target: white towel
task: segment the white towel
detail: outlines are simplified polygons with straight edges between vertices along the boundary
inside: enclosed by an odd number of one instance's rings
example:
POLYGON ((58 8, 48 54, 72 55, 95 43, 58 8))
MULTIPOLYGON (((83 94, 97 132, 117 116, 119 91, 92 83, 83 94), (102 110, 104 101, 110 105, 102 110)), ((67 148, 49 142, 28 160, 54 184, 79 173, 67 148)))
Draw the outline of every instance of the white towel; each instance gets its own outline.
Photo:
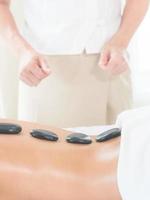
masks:
POLYGON ((150 200, 150 107, 143 108, 131 111, 127 111, 123 113, 118 117, 117 124, 121 129, 122 127, 121 147, 118 166, 118 184, 120 192, 122 196, 123 200, 150 200))
POLYGON ((67 128, 64 129, 66 130, 78 133, 82 133, 87 134, 93 136, 91 135, 95 136, 104 132, 112 128, 115 128, 115 125, 109 126, 111 125, 107 126, 102 126, 98 125, 100 126, 96 125, 98 126, 81 127, 67 128))

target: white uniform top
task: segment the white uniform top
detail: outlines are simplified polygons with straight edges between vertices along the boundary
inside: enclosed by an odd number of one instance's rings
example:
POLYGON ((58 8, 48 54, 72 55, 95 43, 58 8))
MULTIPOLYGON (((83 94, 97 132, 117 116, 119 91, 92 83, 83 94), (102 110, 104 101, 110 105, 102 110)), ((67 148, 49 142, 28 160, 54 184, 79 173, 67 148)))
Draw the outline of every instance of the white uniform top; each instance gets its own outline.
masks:
POLYGON ((32 46, 40 52, 46 54, 50 55, 61 54, 77 54, 81 53, 85 48, 88 53, 99 53, 101 48, 106 41, 116 32, 119 26, 121 17, 121 0, 24 0, 24 8, 25 24, 23 34, 24 36, 32 46))

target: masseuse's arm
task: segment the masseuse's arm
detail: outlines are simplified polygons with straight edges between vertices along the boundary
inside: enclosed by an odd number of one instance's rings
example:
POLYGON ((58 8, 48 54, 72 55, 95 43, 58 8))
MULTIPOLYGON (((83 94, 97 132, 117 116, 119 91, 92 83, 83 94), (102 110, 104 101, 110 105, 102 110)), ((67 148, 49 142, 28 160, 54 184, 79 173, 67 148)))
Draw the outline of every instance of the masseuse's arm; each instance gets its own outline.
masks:
POLYGON ((108 43, 106 43, 101 54, 99 65, 103 70, 107 70, 113 74, 120 74, 127 70, 128 69, 128 65, 126 60, 125 57, 126 50, 129 44, 131 39, 138 27, 142 21, 148 9, 149 4, 149 0, 126 0, 126 4, 122 18, 121 24, 119 29, 117 32, 108 43))
POLYGON ((23 38, 20 34, 18 29, 17 28, 15 21, 11 12, 9 8, 10 2, 10 0, 0 0, 0 36, 13 50, 18 55, 21 60, 21 66, 20 79, 30 86, 37 86, 40 82, 43 79, 47 77, 50 73, 47 63, 44 58, 44 57, 38 54, 23 38))

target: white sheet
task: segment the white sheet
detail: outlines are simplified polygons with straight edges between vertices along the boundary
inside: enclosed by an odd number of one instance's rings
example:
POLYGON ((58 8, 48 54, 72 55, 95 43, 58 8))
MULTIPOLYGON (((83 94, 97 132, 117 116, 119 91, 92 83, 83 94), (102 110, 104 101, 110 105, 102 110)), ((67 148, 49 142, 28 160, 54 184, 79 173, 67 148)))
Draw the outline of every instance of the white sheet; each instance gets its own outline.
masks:
POLYGON ((69 128, 65 128, 65 130, 68 130, 74 132, 80 133, 84 133, 90 135, 97 135, 103 132, 115 127, 115 125, 111 125, 113 126, 97 126, 85 127, 81 127, 69 128))
POLYGON ((129 111, 123 113, 118 117, 117 124, 119 126, 122 128, 121 147, 119 160, 118 167, 118 183, 119 187, 123 200, 150 200, 150 107, 146 107, 137 110, 129 111))

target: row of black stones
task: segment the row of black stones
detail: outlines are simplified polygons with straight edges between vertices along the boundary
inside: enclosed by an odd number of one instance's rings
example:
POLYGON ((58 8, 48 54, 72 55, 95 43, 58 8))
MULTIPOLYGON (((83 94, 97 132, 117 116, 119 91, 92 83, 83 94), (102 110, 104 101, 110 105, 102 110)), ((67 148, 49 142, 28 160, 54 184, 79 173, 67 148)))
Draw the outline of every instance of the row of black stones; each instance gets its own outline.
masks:
MULTIPOLYGON (((39 139, 51 141, 58 141, 59 139, 58 135, 50 131, 39 129, 35 129, 30 133, 32 137, 39 139)), ((73 134, 69 134, 66 138, 66 140, 68 143, 81 144, 91 144, 92 142, 92 140, 90 136, 82 133, 71 133, 73 134)), ((118 128, 114 128, 107 131, 96 136, 96 141, 98 142, 102 142, 107 141, 114 138, 121 136, 121 130, 118 128)), ((20 125, 5 123, 0 123, 0 134, 18 134, 22 131, 22 127, 20 125)))

